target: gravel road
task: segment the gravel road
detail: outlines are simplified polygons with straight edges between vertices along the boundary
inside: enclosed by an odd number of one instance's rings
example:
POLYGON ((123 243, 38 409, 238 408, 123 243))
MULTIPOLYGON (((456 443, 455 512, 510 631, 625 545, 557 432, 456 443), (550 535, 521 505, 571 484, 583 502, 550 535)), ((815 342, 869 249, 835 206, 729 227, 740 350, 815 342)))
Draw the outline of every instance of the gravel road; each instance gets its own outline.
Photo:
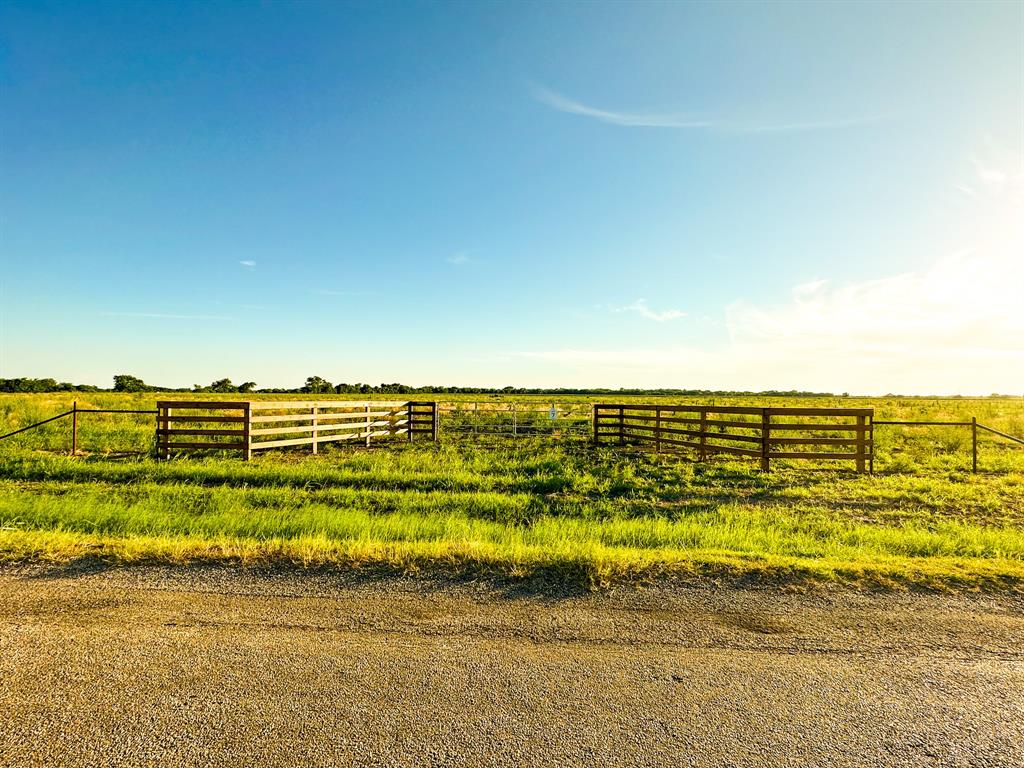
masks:
POLYGON ((847 592, 792 594, 766 589, 676 587, 554 598, 478 585, 220 569, 121 569, 76 573, 0 568, 0 766, 338 766, 595 766, 938 765, 1019 766, 1024 764, 1024 599, 1018 596, 876 595, 847 592))

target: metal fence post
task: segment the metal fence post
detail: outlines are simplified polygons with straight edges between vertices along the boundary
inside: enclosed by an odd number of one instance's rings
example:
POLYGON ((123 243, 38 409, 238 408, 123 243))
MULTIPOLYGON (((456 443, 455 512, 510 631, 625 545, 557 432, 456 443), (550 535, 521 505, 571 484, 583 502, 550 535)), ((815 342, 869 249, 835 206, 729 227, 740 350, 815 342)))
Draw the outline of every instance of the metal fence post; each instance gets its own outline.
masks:
POLYGON ((978 468, 978 444, 977 440, 978 436, 977 425, 977 419, 975 415, 972 419, 972 472, 977 474, 978 468))

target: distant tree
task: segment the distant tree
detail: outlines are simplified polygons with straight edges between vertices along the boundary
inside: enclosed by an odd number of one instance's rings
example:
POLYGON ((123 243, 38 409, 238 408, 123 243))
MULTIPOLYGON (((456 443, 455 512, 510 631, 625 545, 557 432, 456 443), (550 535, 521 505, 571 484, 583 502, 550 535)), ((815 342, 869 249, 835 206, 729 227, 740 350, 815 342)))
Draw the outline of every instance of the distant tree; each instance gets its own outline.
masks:
POLYGON ((146 392, 150 389, 143 380, 137 377, 125 374, 120 374, 113 377, 115 392, 146 392))
POLYGON ((334 386, 329 382, 319 376, 312 376, 307 378, 305 384, 300 391, 309 394, 321 394, 334 393, 334 386))
POLYGON ((210 384, 207 391, 218 393, 233 393, 238 391, 238 387, 232 384, 231 380, 228 378, 223 378, 225 379, 216 380, 210 384))
POLYGON ((244 382, 237 387, 237 391, 240 393, 249 393, 253 392, 256 386, 255 382, 250 381, 248 382, 244 382))

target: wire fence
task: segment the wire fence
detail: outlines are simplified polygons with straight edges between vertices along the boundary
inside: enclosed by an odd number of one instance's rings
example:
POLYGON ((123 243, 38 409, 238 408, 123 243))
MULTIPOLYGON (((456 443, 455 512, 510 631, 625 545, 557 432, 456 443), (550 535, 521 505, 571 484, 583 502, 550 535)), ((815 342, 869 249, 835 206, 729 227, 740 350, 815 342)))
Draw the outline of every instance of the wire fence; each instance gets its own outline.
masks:
MULTIPOLYGON (((434 423, 436 438, 454 441, 467 440, 486 445, 496 445, 509 439, 520 440, 531 438, 590 443, 595 434, 594 404, 588 402, 488 401, 449 401, 437 403, 437 417, 434 423)), ((80 408, 76 402, 72 409, 0 435, 0 442, 35 429, 43 435, 46 449, 64 450, 61 443, 74 455, 79 452, 79 420, 85 414, 136 415, 157 415, 157 410, 139 409, 80 408), (67 424, 67 432, 53 430, 57 423, 67 424)), ((984 433, 1015 446, 1024 446, 1024 439, 979 422, 973 416, 969 421, 917 420, 869 420, 869 428, 932 428, 938 430, 969 430, 967 438, 971 469, 977 473, 979 464, 979 439, 984 433)), ((126 421, 123 428, 105 427, 97 432, 94 425, 89 433, 87 451, 107 452, 115 450, 151 452, 154 446, 151 428, 137 419, 126 421)), ((963 450, 962 442, 957 441, 957 450, 963 450)))
POLYGON ((478 436, 537 437, 585 437, 590 435, 592 420, 593 404, 584 402, 573 403, 495 402, 447 402, 438 404, 441 434, 467 437, 478 436))

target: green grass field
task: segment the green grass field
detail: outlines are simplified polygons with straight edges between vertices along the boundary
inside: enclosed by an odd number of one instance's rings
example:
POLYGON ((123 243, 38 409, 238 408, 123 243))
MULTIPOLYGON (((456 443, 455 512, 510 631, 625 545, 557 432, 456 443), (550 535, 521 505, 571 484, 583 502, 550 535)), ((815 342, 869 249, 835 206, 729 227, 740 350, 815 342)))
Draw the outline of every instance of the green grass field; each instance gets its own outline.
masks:
MULTIPOLYGON (((152 461, 154 416, 82 415, 79 442, 86 455, 70 458, 67 419, 0 442, 0 559, 62 563, 98 558, 116 562, 229 562, 422 570, 530 578, 602 585, 622 580, 682 576, 962 588, 1024 588, 1024 449, 985 435, 981 443, 981 473, 971 473, 969 429, 877 427, 875 476, 813 465, 785 466, 763 475, 753 461, 714 460, 700 465, 679 457, 588 445, 586 438, 472 438, 442 434, 440 443, 329 447, 316 457, 300 451, 260 454, 248 464, 233 456, 152 461)), ((874 406, 877 419, 978 420, 1010 434, 1024 435, 1024 401, 1017 399, 713 399, 716 404, 874 406)), ((67 409, 75 398, 81 407, 150 408, 156 395, 0 395, 0 434, 67 409)), ((551 398, 519 398, 543 405, 551 398)))

